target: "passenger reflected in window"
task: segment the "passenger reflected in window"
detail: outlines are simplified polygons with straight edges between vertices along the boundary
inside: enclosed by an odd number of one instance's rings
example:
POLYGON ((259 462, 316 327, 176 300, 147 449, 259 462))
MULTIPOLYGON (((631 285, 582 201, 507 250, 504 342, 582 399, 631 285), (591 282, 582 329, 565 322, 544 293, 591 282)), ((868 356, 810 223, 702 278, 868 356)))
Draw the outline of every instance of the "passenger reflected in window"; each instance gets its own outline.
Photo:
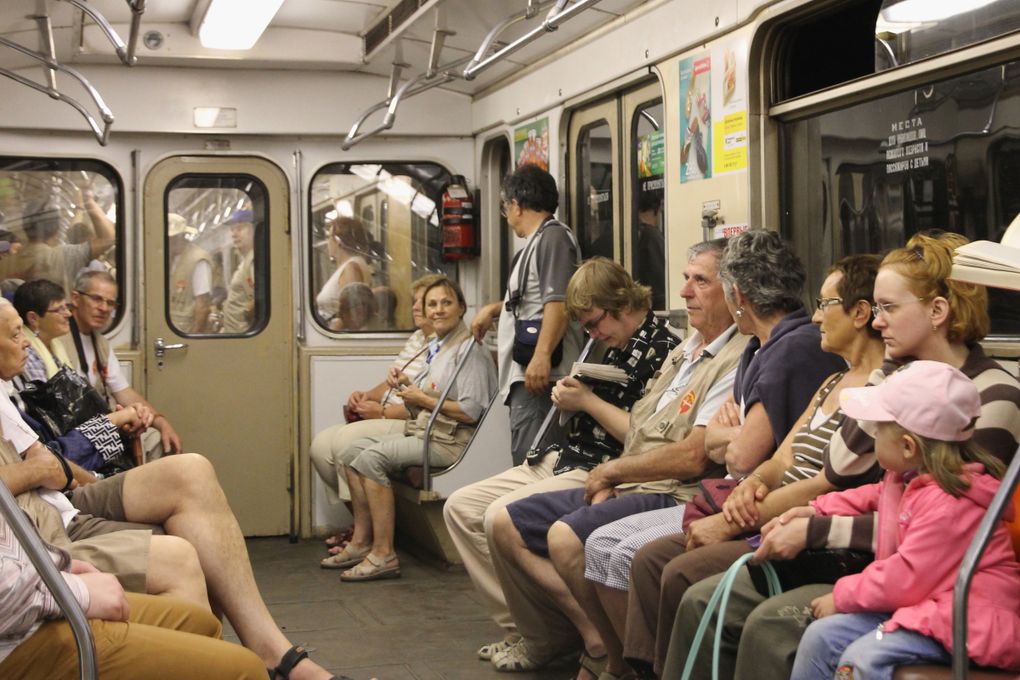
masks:
POLYGON ((22 216, 22 226, 28 243, 11 259, 9 277, 26 280, 45 279, 57 282, 66 290, 70 289, 75 277, 80 270, 89 267, 91 261, 102 255, 115 244, 115 228, 113 223, 105 214, 89 190, 84 190, 79 193, 77 208, 91 221, 92 231, 87 241, 80 243, 59 243, 62 224, 62 211, 55 202, 44 201, 28 204, 22 216))
POLYGON ((190 241, 199 232, 178 214, 170 213, 167 217, 167 227, 170 261, 170 317, 173 327, 181 333, 192 334, 208 332, 209 316, 211 307, 212 265, 209 253, 190 241))
POLYGON ((252 327, 255 313, 255 266, 254 262, 255 226, 252 210, 241 210, 234 211, 225 224, 230 227, 231 240, 240 258, 239 262, 231 278, 223 306, 223 333, 245 333, 252 327))
POLYGON ((362 282, 348 283, 340 292, 338 303, 338 314, 329 323, 330 330, 369 330, 371 326, 374 326, 378 316, 378 309, 375 296, 371 288, 362 282))
MULTIPOLYGON (((372 258, 372 242, 368 231, 360 220, 348 217, 339 216, 328 225, 326 247, 330 261, 336 264, 336 268, 322 287, 316 298, 317 311, 322 321, 332 330, 338 330, 341 324, 339 322, 341 291, 349 284, 358 283, 368 286, 372 283, 373 271, 366 258, 372 258)), ((352 329, 344 324, 344 328, 352 329)))
POLYGON ((635 262, 634 271, 637 279, 642 283, 652 288, 652 305, 654 310, 666 310, 665 279, 665 245, 662 222, 662 191, 643 192, 638 199, 638 225, 635 249, 635 262))

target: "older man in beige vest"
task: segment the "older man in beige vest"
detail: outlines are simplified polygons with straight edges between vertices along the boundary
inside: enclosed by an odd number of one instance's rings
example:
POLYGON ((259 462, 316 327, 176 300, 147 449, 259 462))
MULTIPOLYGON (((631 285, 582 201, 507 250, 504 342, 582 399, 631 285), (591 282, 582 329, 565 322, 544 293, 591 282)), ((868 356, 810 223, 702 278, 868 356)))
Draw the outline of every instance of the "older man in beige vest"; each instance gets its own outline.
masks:
MULTIPOLYGON (((305 650, 292 646, 274 622, 255 584, 243 536, 208 459, 193 453, 170 456, 102 480, 42 444, 7 397, 0 394, 0 480, 9 487, 48 543, 70 550, 71 555, 117 576, 128 590, 158 594, 166 593, 208 605, 210 601, 226 615, 243 644, 261 657, 268 668, 282 667, 281 675, 297 680, 327 680, 333 676, 308 659, 305 650), (69 497, 59 492, 71 490, 69 497)), ((0 379, 8 381, 23 370, 28 345, 19 316, 10 301, 0 298, 0 379)))
MULTIPOLYGON (((578 633, 587 650, 602 650, 601 637, 548 557, 554 549, 569 548, 583 556, 583 541, 590 531, 619 518, 688 501, 696 494, 697 481, 714 469, 704 450, 705 427, 732 390, 736 368, 748 338, 737 333, 727 308, 715 267, 725 245, 722 240, 703 243, 693 248, 684 275, 686 282, 682 289, 693 331, 687 341, 669 356, 660 373, 628 416, 624 454, 591 470, 584 488, 538 494, 508 505, 495 518, 491 538, 494 566, 522 640, 491 658, 498 670, 521 671, 540 667, 578 646, 578 633)), ((600 668, 583 660, 597 677, 600 668)))

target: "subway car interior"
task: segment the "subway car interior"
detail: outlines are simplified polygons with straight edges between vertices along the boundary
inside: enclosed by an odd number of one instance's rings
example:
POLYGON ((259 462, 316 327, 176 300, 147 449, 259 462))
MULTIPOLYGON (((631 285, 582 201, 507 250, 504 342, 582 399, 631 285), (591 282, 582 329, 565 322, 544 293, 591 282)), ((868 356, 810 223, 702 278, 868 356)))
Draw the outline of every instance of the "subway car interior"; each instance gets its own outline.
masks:
MULTIPOLYGON (((559 188, 555 214, 579 262, 609 262, 650 291, 646 306, 682 344, 702 337, 694 325, 704 313, 693 267, 703 242, 774 231, 804 269, 798 304, 822 324, 834 264, 857 254, 894 252, 933 230, 1003 245, 999 284, 987 286, 987 328, 966 346, 984 352, 1015 384, 1020 353, 1020 249, 1020 185, 1020 3, 1010 0, 26 0, 4 0, 0 12, 0 290, 16 304, 31 358, 51 345, 42 323, 54 309, 76 339, 90 329, 95 375, 106 381, 105 410, 125 411, 155 439, 124 438, 125 476, 188 451, 207 459, 248 553, 195 547, 226 642, 254 649, 274 677, 289 677, 283 662, 269 661, 209 574, 227 560, 248 561, 272 619, 288 640, 337 677, 422 680, 491 677, 506 669, 534 679, 673 677, 658 668, 600 666, 584 632, 569 653, 502 666, 480 652, 515 627, 496 615, 443 511, 451 494, 520 466, 512 431, 521 426, 504 402, 507 311, 462 352, 444 353, 444 338, 469 338, 478 316, 528 287, 511 290, 533 232, 519 226, 533 209, 508 192, 507 178, 535 165, 559 188), (418 425, 417 446, 386 484, 342 468, 322 470, 317 434, 390 418, 398 410, 398 428, 371 431, 385 439, 418 425), (358 529, 388 516, 365 513, 384 488, 397 540, 392 564, 334 558, 354 555, 358 529), (52 279, 65 293, 39 312, 23 312, 17 286, 52 279), (417 360, 435 366, 431 391, 385 383, 417 360), (448 332, 432 286, 436 276, 467 324, 448 332), (421 413, 391 397, 404 393, 439 405, 421 413), (468 412, 461 369, 484 398, 468 412), (379 583, 351 583, 365 568, 379 583), (115 371, 98 358, 108 344, 115 371), (345 492, 350 476, 368 480, 345 492)), ((82 605, 57 576, 55 596, 76 636, 63 639, 75 661, 68 677, 99 677, 105 648, 89 639, 82 605)), ((974 663, 954 645, 939 662, 898 667, 896 679, 1018 677, 1018 669, 974 663)), ((1010 449, 999 492, 983 517, 988 536, 963 558, 977 565, 1020 506, 1013 494, 1019 468, 1010 449)), ((45 382, 65 363, 89 369, 80 340, 38 365, 45 382)), ((38 538, 14 504, 0 491, 0 508, 23 545, 38 538)), ((946 605, 957 615, 952 640, 967 634, 967 576, 946 605)), ((578 312, 571 328, 608 342, 602 316, 578 312)), ((47 584, 58 573, 43 547, 26 548, 47 584)), ((26 374, 5 368, 8 338, 0 337, 0 376, 15 392, 26 374)), ((1000 427, 1014 449, 1020 434, 1020 401, 1000 427)), ((936 293, 913 296, 921 306, 951 297, 945 276, 936 293)), ((875 324, 899 303, 872 299, 875 324)), ((496 549, 486 514, 479 551, 496 549)), ((174 528, 181 522, 149 513, 139 521, 174 528)), ((0 640, 0 672, 17 658, 8 646, 0 640)), ((540 433, 556 430, 556 407, 545 417, 540 433)), ((290 677, 315 677, 299 658, 290 677)), ((60 485, 11 486, 15 494, 60 485)), ((981 635, 982 623, 971 617, 970 635, 981 635)), ((5 430, 4 441, 30 461, 5 430)))

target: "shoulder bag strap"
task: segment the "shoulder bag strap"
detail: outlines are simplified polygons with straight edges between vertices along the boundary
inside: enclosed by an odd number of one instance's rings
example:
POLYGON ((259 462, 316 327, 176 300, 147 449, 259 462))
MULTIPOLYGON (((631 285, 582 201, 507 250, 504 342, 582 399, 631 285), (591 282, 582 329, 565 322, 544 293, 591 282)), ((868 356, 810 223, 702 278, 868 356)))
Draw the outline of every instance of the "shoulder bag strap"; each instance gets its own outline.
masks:
MULTIPOLYGON (((82 341, 80 331, 73 316, 69 320, 70 326, 70 330, 79 360, 79 368, 84 373, 87 379, 89 368, 85 355, 82 341)), ((98 358, 98 350, 96 352, 98 358)))

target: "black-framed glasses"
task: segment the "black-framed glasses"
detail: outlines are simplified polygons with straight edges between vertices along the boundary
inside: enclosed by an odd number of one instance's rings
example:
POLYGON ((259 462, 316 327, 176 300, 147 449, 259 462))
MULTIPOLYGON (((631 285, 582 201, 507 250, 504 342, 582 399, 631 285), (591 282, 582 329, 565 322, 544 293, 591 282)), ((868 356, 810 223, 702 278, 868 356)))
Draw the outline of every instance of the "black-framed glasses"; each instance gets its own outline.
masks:
POLYGON ((84 292, 80 290, 76 290, 77 293, 89 299, 94 303, 98 305, 103 305, 112 310, 116 310, 119 304, 116 300, 112 300, 96 294, 84 292))
POLYGON ((500 214, 505 220, 507 217, 507 212, 508 208, 512 205, 513 199, 508 200, 504 199, 501 199, 500 204, 500 214))
POLYGON ((827 307, 834 305, 843 303, 843 298, 836 296, 838 297, 819 297, 815 298, 816 308, 820 310, 824 310, 827 307))
POLYGON ((608 314, 608 310, 603 310, 602 314, 596 318, 583 323, 582 327, 586 333, 590 333, 595 330, 608 314))
POLYGON ((896 302, 877 303, 871 306, 873 314, 876 318, 880 315, 887 316, 899 306, 913 302, 923 302, 927 300, 927 297, 921 297, 911 300, 907 300, 896 302))

